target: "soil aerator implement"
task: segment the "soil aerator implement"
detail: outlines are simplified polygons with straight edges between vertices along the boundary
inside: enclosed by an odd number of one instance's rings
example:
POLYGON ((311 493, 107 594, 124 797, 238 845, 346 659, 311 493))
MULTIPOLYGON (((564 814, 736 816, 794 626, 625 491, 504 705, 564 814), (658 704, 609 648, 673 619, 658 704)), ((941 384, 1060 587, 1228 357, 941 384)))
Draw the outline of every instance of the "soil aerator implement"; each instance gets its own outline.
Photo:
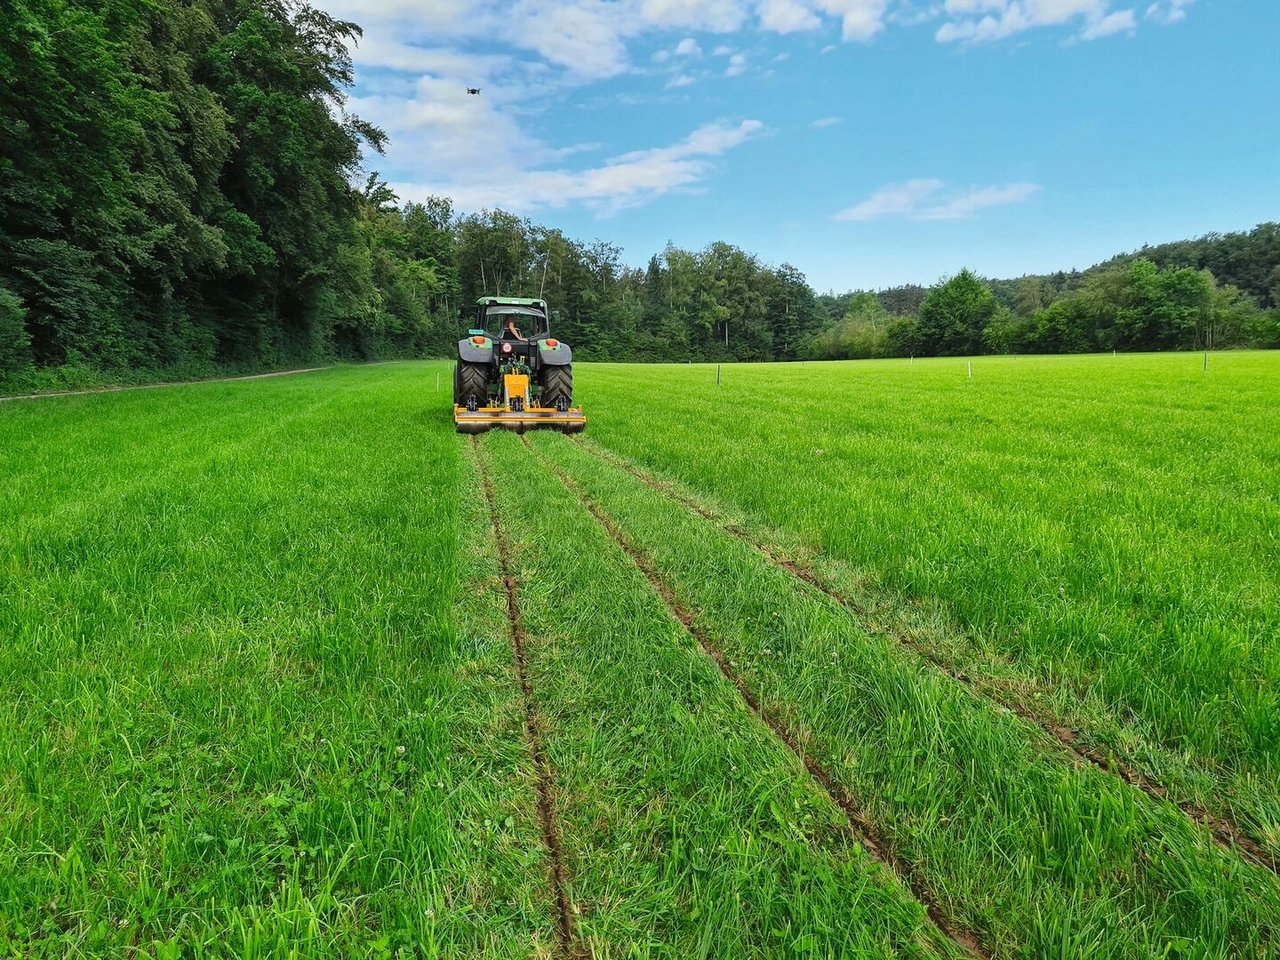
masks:
POLYGON ((572 355, 569 345, 550 337, 548 305, 543 300, 483 296, 478 302, 477 324, 460 343, 454 378, 454 418, 458 433, 477 434, 497 426, 522 432, 535 428, 550 428, 573 434, 583 430, 587 420, 580 407, 572 407, 572 355))

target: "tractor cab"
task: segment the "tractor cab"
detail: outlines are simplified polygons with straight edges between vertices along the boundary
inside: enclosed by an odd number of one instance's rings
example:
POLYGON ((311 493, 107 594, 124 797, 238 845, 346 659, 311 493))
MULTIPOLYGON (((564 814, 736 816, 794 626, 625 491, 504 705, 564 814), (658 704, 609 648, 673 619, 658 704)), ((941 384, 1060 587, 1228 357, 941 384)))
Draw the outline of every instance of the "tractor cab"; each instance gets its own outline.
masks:
POLYGON ((544 339, 550 334, 548 318, 545 307, 505 304, 487 304, 482 306, 477 325, 494 341, 529 342, 544 339))

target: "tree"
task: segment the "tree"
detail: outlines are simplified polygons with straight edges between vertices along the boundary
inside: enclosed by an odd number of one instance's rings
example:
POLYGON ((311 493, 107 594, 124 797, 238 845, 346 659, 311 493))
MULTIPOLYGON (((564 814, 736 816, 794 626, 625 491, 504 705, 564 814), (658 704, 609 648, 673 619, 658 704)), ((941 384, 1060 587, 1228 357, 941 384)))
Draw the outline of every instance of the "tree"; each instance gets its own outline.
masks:
POLYGON ((983 349, 983 333, 1000 307, 991 289, 972 272, 967 269, 931 289, 922 304, 919 316, 919 330, 922 352, 927 355, 960 355, 981 353, 983 349))
POLYGON ((900 316, 917 315, 928 292, 925 287, 915 284, 908 284, 883 290, 878 295, 881 303, 888 313, 900 316))
POLYGON ((30 339, 25 328, 26 312, 17 296, 0 286, 0 377, 13 373, 28 366, 30 362, 29 350, 30 339))
POLYGON ((801 272, 794 266, 784 263, 771 274, 767 281, 767 313, 773 328, 774 357, 781 360, 795 360, 802 355, 803 345, 820 327, 821 317, 814 294, 801 272))
POLYGON ((896 357, 913 356, 920 352, 920 336, 918 319, 914 316, 902 316, 892 319, 885 330, 886 355, 896 357))

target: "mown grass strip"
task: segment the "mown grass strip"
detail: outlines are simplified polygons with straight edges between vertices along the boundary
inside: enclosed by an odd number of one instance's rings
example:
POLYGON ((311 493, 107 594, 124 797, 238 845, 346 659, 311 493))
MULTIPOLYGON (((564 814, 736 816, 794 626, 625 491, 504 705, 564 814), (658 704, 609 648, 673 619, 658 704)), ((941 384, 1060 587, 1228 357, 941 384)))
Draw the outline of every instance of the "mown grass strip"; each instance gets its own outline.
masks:
POLYGON ((617 525, 708 633, 767 709, 796 731, 797 740, 852 794, 953 917, 979 933, 993 955, 1147 957, 1189 951, 1196 956, 1265 956, 1280 929, 1280 890, 1273 875, 1225 851, 1172 805, 1159 803, 1095 768, 1045 748, 1040 731, 995 705, 983 703, 896 643, 861 631, 843 606, 801 584, 737 538, 686 510, 673 511, 670 499, 561 437, 533 439, 617 525))
MULTIPOLYGON (((561 955, 567 957, 582 957, 573 926, 573 907, 570 902, 554 793, 554 774, 542 745, 541 724, 529 672, 523 624, 519 607, 516 581, 511 571, 509 545, 499 516, 489 473, 481 466, 479 470, 488 508, 506 601, 509 634, 514 662, 523 697, 525 734, 531 759, 537 774, 538 814, 550 863, 550 880, 557 909, 556 921, 561 955)), ((477 441, 473 438, 471 455, 475 456, 477 441)))
POLYGON ((922 903, 936 926, 961 949, 975 957, 984 958, 988 956, 977 936, 956 927, 953 919, 948 917, 918 874, 896 854, 891 844, 865 813, 860 802, 845 789, 834 782, 830 774, 812 754, 806 752, 793 731, 762 706, 754 693, 691 613, 682 606, 672 591, 617 526, 597 505, 587 498, 579 486, 553 463, 547 462, 552 471, 625 552, 664 602, 672 616, 680 623, 738 692, 747 706, 797 758, 821 787, 841 809, 867 852, 894 872, 922 903))
POLYGON ((1280 563, 1275 475, 1280 456, 1280 354, 1227 353, 1211 378, 1188 355, 984 359, 969 381, 955 360, 737 367, 718 390, 705 368, 588 366, 581 379, 592 409, 591 439, 852 566, 903 597, 944 603, 978 648, 1010 657, 1025 676, 1050 685, 1045 698, 1066 704, 1066 693, 1098 718, 1087 734, 1108 738, 1131 761, 1212 810, 1229 809, 1231 818, 1280 856, 1280 563), (636 430, 636 396, 663 396, 636 430))
POLYGON ((923 907, 890 871, 867 854, 842 812, 801 763, 754 714, 657 595, 629 557, 549 470, 511 435, 489 435, 479 445, 490 466, 519 590, 529 666, 545 725, 544 744, 557 777, 556 795, 578 932, 585 948, 596 957, 962 957, 966 954, 937 930, 923 907))
POLYGON ((1112 774, 1156 800, 1172 802, 1189 817, 1207 829, 1210 835, 1224 847, 1271 871, 1280 873, 1280 862, 1255 839, 1247 835, 1238 824, 1192 801, 1173 797, 1169 789, 1112 754, 1105 754, 1082 740, 1075 730, 1028 706, 982 676, 966 672, 909 633, 877 619, 870 608, 829 583, 812 567, 783 556, 743 526, 729 521, 713 510, 619 455, 593 445, 579 442, 579 446, 626 472, 749 545, 769 561, 846 608, 868 632, 882 636, 903 645, 934 668, 969 689, 977 699, 989 699, 1039 728, 1050 742, 1064 748, 1103 771, 1112 774))

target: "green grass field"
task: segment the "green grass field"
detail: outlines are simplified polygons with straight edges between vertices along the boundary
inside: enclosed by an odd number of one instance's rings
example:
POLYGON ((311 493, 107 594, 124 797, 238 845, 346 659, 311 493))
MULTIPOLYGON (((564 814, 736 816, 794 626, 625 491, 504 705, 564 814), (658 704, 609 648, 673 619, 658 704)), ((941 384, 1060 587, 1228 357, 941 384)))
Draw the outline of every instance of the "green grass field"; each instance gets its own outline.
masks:
POLYGON ((0 404, 0 955, 19 957, 737 957, 1258 958, 1280 948, 1280 353, 1195 355, 975 359, 881 362, 733 367, 689 366, 580 365, 576 380, 591 423, 583 436, 454 435, 442 362, 346 368, 275 379, 0 404))

